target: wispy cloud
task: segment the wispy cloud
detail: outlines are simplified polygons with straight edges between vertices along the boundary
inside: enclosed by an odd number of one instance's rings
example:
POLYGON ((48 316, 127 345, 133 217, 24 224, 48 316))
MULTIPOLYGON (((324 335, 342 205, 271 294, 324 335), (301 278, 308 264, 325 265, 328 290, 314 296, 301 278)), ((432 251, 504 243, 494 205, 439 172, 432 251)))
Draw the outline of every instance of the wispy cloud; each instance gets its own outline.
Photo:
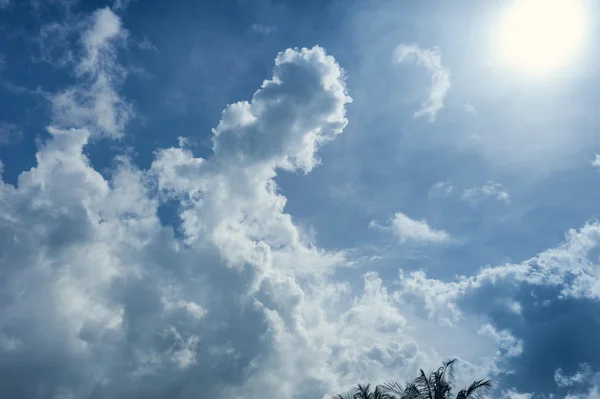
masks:
POLYGON ((448 197, 452 195, 454 191, 454 187, 450 181, 441 181, 434 184, 429 190, 429 197, 434 198, 443 198, 448 197))
POLYGON ((123 135, 124 127, 134 114, 132 106, 119 95, 117 89, 124 79, 126 72, 116 61, 116 47, 127 39, 128 32, 122 28, 120 19, 108 7, 95 12, 89 20, 81 39, 83 55, 77 62, 75 66, 75 71, 79 81, 71 87, 51 96, 50 100, 52 105, 54 124, 59 127, 73 126, 89 128, 94 134, 117 138, 123 135))
POLYGON ((480 187, 475 187, 464 190, 462 194, 461 198, 476 204, 487 198, 491 198, 505 203, 507 204, 510 203, 510 196, 505 187, 501 184, 493 181, 490 181, 480 187))
POLYGON ((450 87, 450 74, 448 70, 441 65, 441 53, 438 48, 428 49, 423 49, 416 45, 411 45, 401 44, 394 50, 394 59, 396 63, 414 62, 430 71, 432 75, 432 83, 428 100, 422 103, 421 108, 415 112, 414 117, 416 118, 424 116, 428 117, 431 122, 435 121, 437 113, 444 107, 444 99, 450 87))
POLYGON ((18 125, 4 121, 0 121, 0 145, 7 145, 14 144, 21 140, 23 136, 23 132, 22 128, 18 125))
POLYGON ((277 30, 276 26, 259 24, 256 23, 251 25, 251 30, 257 33, 267 35, 276 31, 277 30))

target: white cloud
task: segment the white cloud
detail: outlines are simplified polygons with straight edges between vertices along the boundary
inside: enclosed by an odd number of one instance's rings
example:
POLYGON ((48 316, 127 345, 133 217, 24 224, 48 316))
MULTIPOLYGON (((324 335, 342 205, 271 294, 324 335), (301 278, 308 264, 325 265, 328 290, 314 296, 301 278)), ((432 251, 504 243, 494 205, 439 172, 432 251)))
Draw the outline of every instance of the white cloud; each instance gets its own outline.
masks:
POLYGON ((596 155, 594 160, 592 162, 592 166, 599 167, 600 167, 600 155, 596 155))
POLYGON ((477 111, 473 105, 468 102, 467 101, 464 106, 465 111, 470 114, 475 115, 477 114, 477 111))
POLYGON ((502 184, 490 181, 480 187, 475 187, 464 190, 462 194, 462 199, 469 201, 476 204, 482 201, 487 198, 491 198, 506 203, 510 203, 510 196, 502 184))
POLYGON ((443 230, 432 229, 425 220, 413 220, 401 212, 397 212, 392 219, 390 226, 380 226, 377 222, 373 221, 370 222, 369 227, 385 230, 390 230, 399 240, 401 244, 412 243, 441 243, 448 242, 450 238, 449 234, 443 230))
POLYGON ((569 376, 564 375, 563 370, 559 368, 555 372, 554 378, 556 383, 559 387, 569 387, 574 385, 581 384, 585 383, 591 380, 594 373, 589 365, 590 364, 582 364, 577 372, 573 375, 569 376))
POLYGON ((120 97, 117 90, 125 76, 125 71, 116 61, 116 47, 127 38, 127 31, 122 27, 120 19, 108 7, 95 12, 88 22, 81 38, 83 56, 76 64, 76 73, 79 80, 75 85, 50 97, 52 108, 54 125, 60 128, 74 127, 87 129, 95 135, 117 138, 122 136, 124 127, 133 116, 132 106, 120 97))
POLYGON ((437 113, 444 107, 444 99, 450 87, 450 74, 447 69, 442 66, 441 61, 441 54, 438 48, 428 49, 423 49, 416 45, 411 45, 401 44, 394 50, 394 60, 398 63, 403 63, 412 61, 425 68, 432 73, 432 84, 428 100, 422 104, 421 108, 413 114, 416 118, 424 116, 428 116, 430 121, 435 121, 437 113))
MULTIPOLYGON (((523 357, 527 342, 510 329, 496 324, 489 314, 469 306, 502 306, 519 318, 530 308, 515 301, 513 288, 520 284, 559 288, 563 298, 600 298, 598 270, 589 253, 600 243, 600 227, 594 223, 568 235, 566 243, 526 262, 485 268, 474 276, 445 281, 428 278, 424 272, 402 273, 398 281, 387 284, 374 272, 365 270, 358 288, 339 271, 356 265, 345 251, 327 251, 316 246, 285 210, 287 200, 274 178, 281 169, 308 173, 319 164, 318 149, 341 134, 347 123, 345 106, 350 102, 341 68, 322 48, 289 49, 276 56, 273 74, 248 100, 227 106, 213 134, 213 155, 200 159, 182 138, 178 147, 157 149, 149 170, 141 169, 125 156, 118 156, 108 178, 95 171, 85 153, 89 140, 121 137, 125 132, 130 110, 118 91, 125 73, 116 61, 116 47, 126 39, 126 32, 114 12, 104 8, 83 23, 82 53, 73 52, 78 84, 52 97, 55 114, 48 139, 39 146, 34 167, 20 175, 16 186, 0 182, 0 293, 0 373, 13 376, 0 386, 0 397, 104 397, 193 398, 200 392, 206 397, 317 397, 342 390, 359 381, 409 378, 421 367, 428 370, 446 356, 459 355, 477 378, 494 372, 503 359, 523 357), (166 204, 174 205, 183 239, 176 237, 172 226, 160 222, 158 209, 166 204), (483 300, 465 301, 489 286, 507 289, 483 300)), ((404 242, 437 243, 450 241, 449 234, 398 212, 386 228, 404 242)))
MULTIPOLYGON (((14 371, 18 363, 36 370, 36 379, 14 379, 0 387, 3 396, 28 398, 30 391, 45 397, 129 397, 133 393, 154 397, 170 396, 167 389, 175 389, 184 397, 196 397, 199 390, 214 397, 234 393, 279 397, 283 394, 319 395, 348 386, 364 376, 390 376, 413 371, 428 360, 407 328, 404 317, 376 274, 368 274, 358 296, 350 291, 347 284, 330 282, 327 277, 337 268, 351 265, 344 253, 323 251, 307 240, 284 211, 286 200, 273 180, 278 168, 308 172, 319 163, 316 151, 346 127, 345 106, 348 102, 341 68, 322 48, 286 50, 277 56, 272 79, 265 82, 250 101, 229 105, 214 133, 214 155, 208 159, 196 158, 188 148, 158 149, 150 170, 140 170, 122 155, 108 180, 93 169, 83 151, 91 137, 106 128, 106 121, 78 102, 62 108, 64 114, 48 130, 51 137, 39 147, 36 166, 20 175, 18 186, 0 185, 0 243, 3 249, 2 305, 0 369, 14 371), (162 225, 156 214, 163 201, 176 201, 185 241, 176 238, 171 227, 162 225)), ((91 84, 114 68, 111 41, 120 36, 120 25, 108 9, 95 14, 84 40, 86 52, 75 68, 91 84)), ((437 362, 435 352, 427 354, 437 362)))
POLYGON ((141 49, 143 50, 150 51, 159 51, 157 47, 146 37, 145 37, 141 40, 136 41, 137 46, 141 49))
POLYGON ((478 332, 483 335, 491 337, 498 342, 498 347, 497 356, 506 357, 514 357, 520 355, 523 350, 523 344, 521 340, 516 338, 509 331, 505 330, 498 331, 494 326, 488 323, 481 327, 481 328, 478 332))
POLYGON ((566 388, 570 392, 564 397, 567 399, 595 399, 600 397, 600 372, 595 372, 590 365, 586 363, 579 364, 579 370, 572 375, 564 375, 563 370, 561 369, 557 369, 554 376, 556 383, 559 388, 566 388))
POLYGON ((454 187, 450 181, 440 181, 431 186, 429 192, 429 196, 432 197, 444 198, 452 195, 454 191, 454 187))
POLYGON ((115 10, 120 11, 124 10, 129 7, 129 5, 135 1, 136 0, 115 0, 112 8, 115 10))
POLYGON ((256 23, 251 25, 251 29, 255 32, 266 35, 272 33, 278 29, 274 26, 259 24, 256 23))
POLYGON ((533 395, 530 393, 522 393, 517 391, 513 389, 508 389, 510 390, 503 391, 501 397, 504 399, 531 399, 533 395))

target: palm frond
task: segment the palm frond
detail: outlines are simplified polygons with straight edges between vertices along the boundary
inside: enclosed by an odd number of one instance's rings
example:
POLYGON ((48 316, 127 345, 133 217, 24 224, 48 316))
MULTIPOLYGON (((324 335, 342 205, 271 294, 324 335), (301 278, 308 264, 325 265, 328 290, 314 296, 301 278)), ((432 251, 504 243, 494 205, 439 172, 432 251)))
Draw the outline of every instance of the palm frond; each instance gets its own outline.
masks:
POLYGON ((432 387, 430 381, 423 370, 421 368, 420 373, 420 375, 413 381, 416 386, 418 387, 421 394, 422 395, 424 394, 427 399, 434 399, 433 394, 432 387))
POLYGON ((384 393, 385 393, 392 396, 390 397, 395 397, 402 398, 405 392, 405 388, 399 383, 395 381, 391 381, 391 382, 384 383, 380 385, 380 387, 384 393))
POLYGON ((371 397, 373 399, 390 399, 390 398, 386 393, 382 386, 378 385, 379 386, 376 386, 374 391, 372 392, 371 397))
POLYGON ((443 378, 447 380, 451 386, 453 386, 455 382, 454 367, 454 363, 458 360, 455 358, 451 358, 443 363, 443 378))
POLYGON ((482 380, 477 380, 472 383, 469 387, 458 392, 456 399, 483 399, 487 394, 491 388, 492 384, 490 380, 480 379, 482 380))
POLYGON ((413 383, 408 383, 405 388, 404 393, 404 399, 419 399, 421 396, 421 392, 418 387, 418 386, 413 383))
POLYGON ((332 399, 355 399, 355 398, 354 394, 349 393, 345 393, 343 394, 339 394, 334 396, 332 399))
POLYGON ((393 381, 385 383, 379 385, 379 387, 385 396, 385 399, 421 399, 421 392, 417 386, 413 383, 409 383, 404 387, 400 383, 393 381))
POLYGON ((358 384, 355 390, 354 397, 354 398, 359 399, 371 399, 371 393, 370 384, 364 385, 358 384))

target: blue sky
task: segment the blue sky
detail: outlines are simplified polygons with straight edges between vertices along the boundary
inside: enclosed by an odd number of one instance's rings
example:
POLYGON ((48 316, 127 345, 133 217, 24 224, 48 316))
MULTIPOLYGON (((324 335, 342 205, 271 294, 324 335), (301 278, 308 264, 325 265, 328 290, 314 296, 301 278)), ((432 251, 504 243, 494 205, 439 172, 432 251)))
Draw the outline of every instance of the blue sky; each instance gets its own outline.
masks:
POLYGON ((360 382, 404 381, 452 356, 459 358, 460 384, 486 376, 494 381, 493 397, 514 399, 598 397, 600 390, 600 318, 599 127, 598 18, 600 6, 592 1, 541 0, 424 2, 391 1, 167 1, 0 0, 0 355, 0 397, 39 398, 323 398, 360 382), (536 36, 509 17, 523 3, 534 9, 517 15, 536 36))

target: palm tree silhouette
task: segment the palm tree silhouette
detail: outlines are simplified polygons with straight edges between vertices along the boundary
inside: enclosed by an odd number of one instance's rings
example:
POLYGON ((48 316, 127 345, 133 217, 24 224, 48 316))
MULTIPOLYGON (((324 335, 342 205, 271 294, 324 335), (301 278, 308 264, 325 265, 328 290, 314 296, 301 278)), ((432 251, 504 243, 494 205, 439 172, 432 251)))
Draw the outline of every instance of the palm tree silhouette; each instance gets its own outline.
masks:
MULTIPOLYGON (((353 392, 341 395, 337 395, 334 399, 452 399, 452 393, 455 383, 453 368, 456 359, 450 359, 442 364, 442 366, 428 375, 421 369, 419 376, 404 386, 397 382, 389 382, 375 387, 375 389, 371 389, 371 385, 358 385, 353 392)), ((456 394, 455 399, 484 399, 492 385, 490 380, 484 379, 480 379, 471 383, 471 385, 461 390, 456 394)))

